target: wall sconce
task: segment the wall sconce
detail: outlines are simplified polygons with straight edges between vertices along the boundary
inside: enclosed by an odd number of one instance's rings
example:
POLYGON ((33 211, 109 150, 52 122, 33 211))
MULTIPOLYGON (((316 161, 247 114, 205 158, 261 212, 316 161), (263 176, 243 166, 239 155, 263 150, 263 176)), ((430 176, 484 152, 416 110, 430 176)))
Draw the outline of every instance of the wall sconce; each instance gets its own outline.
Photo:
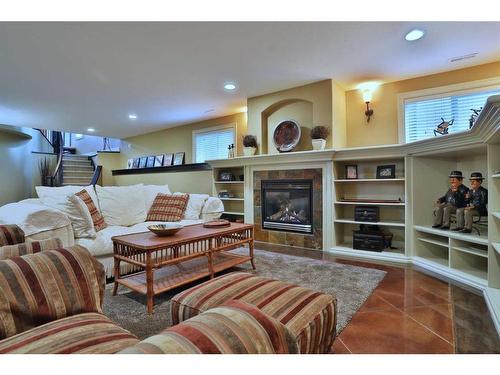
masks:
POLYGON ((370 120, 370 119, 374 112, 372 108, 371 109, 369 105, 372 99, 372 94, 375 89, 379 86, 379 82, 368 82, 358 85, 358 89, 362 90, 363 99, 366 104, 366 106, 365 115, 367 119, 367 124, 370 120))
POLYGON ((371 91, 366 90, 364 91, 363 92, 363 100, 365 101, 366 105, 365 115, 367 119, 367 124, 370 120, 370 117, 373 115, 374 111, 369 106, 371 99, 372 95, 371 91))

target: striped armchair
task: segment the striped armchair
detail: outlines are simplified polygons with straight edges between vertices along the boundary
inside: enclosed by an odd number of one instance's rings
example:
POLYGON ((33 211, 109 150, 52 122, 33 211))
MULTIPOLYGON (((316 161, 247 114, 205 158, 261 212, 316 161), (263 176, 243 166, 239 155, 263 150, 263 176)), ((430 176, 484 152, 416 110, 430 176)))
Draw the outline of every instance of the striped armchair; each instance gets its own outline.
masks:
MULTIPOLYGON (((136 337, 110 320, 103 314, 102 307, 104 295, 105 277, 103 266, 83 247, 76 246, 66 249, 49 250, 0 260, 0 353, 115 353, 138 342, 136 337)), ((10 227, 8 232, 3 227, 4 239, 8 237, 11 244, 16 237, 17 244, 1 247, 20 246, 22 237, 21 233, 10 227)))

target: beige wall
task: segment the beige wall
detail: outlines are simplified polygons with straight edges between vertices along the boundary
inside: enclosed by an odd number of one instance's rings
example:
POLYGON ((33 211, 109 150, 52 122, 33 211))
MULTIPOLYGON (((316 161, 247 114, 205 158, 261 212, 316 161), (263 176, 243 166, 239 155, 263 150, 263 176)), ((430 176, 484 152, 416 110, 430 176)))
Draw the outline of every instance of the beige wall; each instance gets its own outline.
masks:
MULTIPOLYGON (((0 205, 14 202, 34 196, 34 185, 39 184, 38 160, 45 155, 36 154, 32 154, 32 151, 47 151, 43 144, 42 139, 38 132, 32 129, 6 126, 7 125, 0 125, 0 154, 2 157, 0 164, 0 205), (18 133, 24 133, 32 137, 32 140, 22 136, 18 133)), ((52 158, 51 154, 46 157, 52 158)))
POLYGON ((196 130, 229 124, 236 124, 236 150, 238 155, 242 155, 242 137, 246 134, 247 124, 246 113, 240 113, 232 115, 204 121, 128 138, 122 141, 120 154, 110 154, 100 153, 98 157, 98 165, 103 165, 103 185, 129 185, 138 183, 153 184, 169 184, 172 190, 193 193, 211 193, 211 175, 209 171, 143 174, 122 176, 111 176, 112 169, 124 169, 129 158, 168 153, 186 152, 185 163, 192 163, 192 132, 196 130))
POLYGON ((496 62, 457 70, 389 83, 381 86, 374 92, 371 105, 375 113, 368 124, 364 115, 365 107, 360 90, 346 91, 346 107, 347 143, 348 147, 388 144, 394 144, 399 142, 398 133, 397 102, 397 97, 400 93, 484 79, 500 76, 500 62, 496 62))
MULTIPOLYGON (((273 134, 267 132, 271 129, 276 116, 278 112, 287 107, 295 107, 286 110, 296 114, 297 108, 297 103, 302 103, 309 104, 302 107, 304 111, 302 115, 306 122, 299 125, 308 129, 321 124, 333 130, 334 135, 337 131, 337 125, 340 129, 340 135, 337 142, 344 140, 345 124, 341 122, 342 114, 338 115, 336 123, 332 121, 335 116, 333 112, 334 108, 332 94, 334 87, 333 81, 329 79, 302 86, 289 89, 248 99, 248 133, 257 136, 259 146, 258 153, 263 154, 274 151, 270 147, 268 150, 269 139, 273 134), (309 113, 309 105, 312 106, 312 117, 309 113)), ((309 134, 303 134, 306 138, 302 141, 304 146, 310 142, 309 134)), ((332 133, 327 140, 327 148, 332 148, 332 133)), ((337 147, 342 147, 346 144, 336 144, 337 147)), ((339 106, 341 112, 346 110, 339 106)), ((336 88, 341 91, 340 87, 336 88)))

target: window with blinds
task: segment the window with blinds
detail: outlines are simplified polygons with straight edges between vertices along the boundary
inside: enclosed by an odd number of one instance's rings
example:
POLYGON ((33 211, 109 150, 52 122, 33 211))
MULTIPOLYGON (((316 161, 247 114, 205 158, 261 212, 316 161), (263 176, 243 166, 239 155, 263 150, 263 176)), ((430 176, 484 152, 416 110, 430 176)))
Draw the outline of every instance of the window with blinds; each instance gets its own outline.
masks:
POLYGON ((201 163, 207 160, 222 159, 228 158, 228 146, 235 143, 234 138, 235 140, 234 127, 209 131, 198 132, 193 134, 194 154, 195 163, 201 163))
POLYGON ((500 89, 490 90, 484 91, 478 91, 453 95, 444 95, 440 97, 411 99, 405 100, 404 105, 405 128, 406 142, 413 142, 435 136, 434 131, 438 124, 442 122, 442 118, 446 121, 454 120, 452 125, 448 129, 449 134, 469 130, 469 120, 473 112, 471 109, 478 109, 483 107, 488 97, 494 95, 500 94, 500 89))

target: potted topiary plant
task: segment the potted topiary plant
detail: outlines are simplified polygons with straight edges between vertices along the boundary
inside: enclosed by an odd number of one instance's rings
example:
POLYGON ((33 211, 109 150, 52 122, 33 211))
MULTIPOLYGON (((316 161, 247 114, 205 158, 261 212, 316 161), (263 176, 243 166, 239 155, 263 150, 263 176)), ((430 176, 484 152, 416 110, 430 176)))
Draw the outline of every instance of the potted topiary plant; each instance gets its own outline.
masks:
POLYGON ((315 126, 315 127, 311 129, 311 135, 313 150, 321 150, 325 148, 326 142, 326 138, 327 138, 329 134, 329 130, 327 127, 323 126, 315 126))
POLYGON ((245 135, 243 138, 243 143, 244 149, 243 147, 243 152, 245 156, 250 156, 254 155, 257 147, 257 140, 255 136, 253 135, 245 135))

